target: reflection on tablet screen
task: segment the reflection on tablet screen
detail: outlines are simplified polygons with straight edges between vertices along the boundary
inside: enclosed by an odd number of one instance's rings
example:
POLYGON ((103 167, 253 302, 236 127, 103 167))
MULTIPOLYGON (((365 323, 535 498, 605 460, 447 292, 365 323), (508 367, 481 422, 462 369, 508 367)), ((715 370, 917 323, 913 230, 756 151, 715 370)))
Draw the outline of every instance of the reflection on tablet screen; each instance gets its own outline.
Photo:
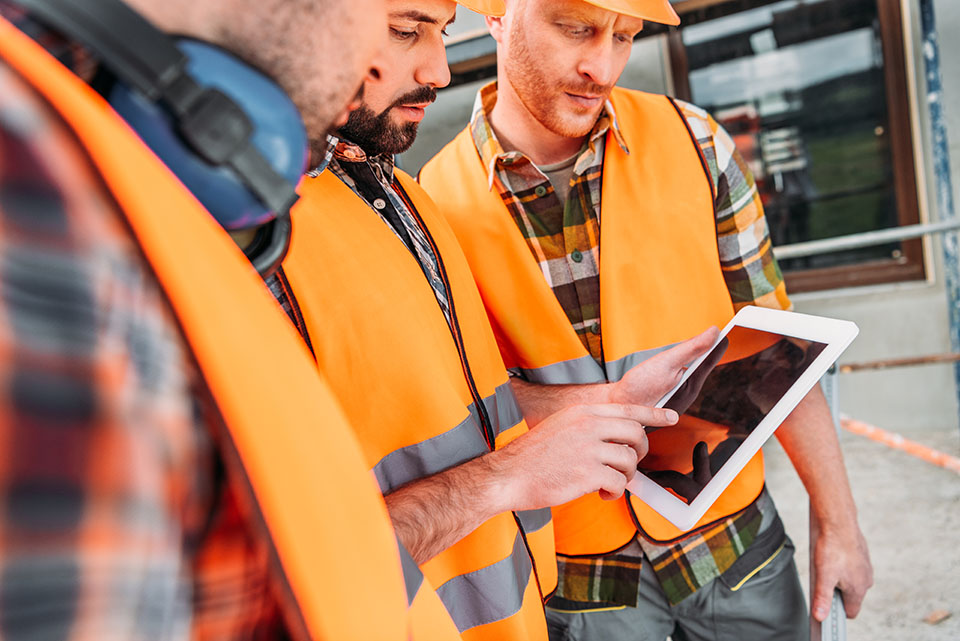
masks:
POLYGON ((743 327, 735 326, 664 405, 680 413, 679 423, 668 428, 648 429, 650 451, 638 466, 638 470, 685 502, 691 503, 725 462, 787 392, 810 364, 826 348, 825 344, 743 327))

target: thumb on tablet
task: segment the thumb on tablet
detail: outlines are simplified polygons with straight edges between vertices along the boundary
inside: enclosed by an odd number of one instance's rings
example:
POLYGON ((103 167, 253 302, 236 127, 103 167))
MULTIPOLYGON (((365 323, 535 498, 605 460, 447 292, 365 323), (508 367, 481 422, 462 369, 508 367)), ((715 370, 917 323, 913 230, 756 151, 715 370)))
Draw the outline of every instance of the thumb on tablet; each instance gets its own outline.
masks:
POLYGON ((712 347, 720 331, 715 327, 710 327, 702 333, 642 362, 629 370, 620 381, 611 384, 610 401, 616 403, 636 404, 651 406, 655 404, 680 381, 687 366, 712 347))

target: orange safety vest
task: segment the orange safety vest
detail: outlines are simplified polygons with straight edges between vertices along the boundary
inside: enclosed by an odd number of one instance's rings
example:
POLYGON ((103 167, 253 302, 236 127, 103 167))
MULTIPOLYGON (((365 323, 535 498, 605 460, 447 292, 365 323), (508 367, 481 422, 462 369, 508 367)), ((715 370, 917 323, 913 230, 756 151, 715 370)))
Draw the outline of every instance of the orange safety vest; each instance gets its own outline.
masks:
MULTIPOLYGON (((385 495, 403 485, 483 455, 527 431, 469 270, 454 236, 417 183, 398 170, 396 188, 419 220, 439 259, 453 321, 452 331, 417 260, 376 212, 330 171, 304 181, 301 199, 292 212, 294 235, 280 278, 322 371, 337 372, 330 382, 357 434, 385 495)), ((465 639, 547 639, 541 599, 556 587, 556 569, 549 509, 498 515, 422 566, 465 639)))
POLYGON ((302 344, 243 255, 211 217, 99 95, 14 26, 0 18, 0 58, 34 88, 70 126, 123 213, 175 312, 187 341, 228 428, 222 452, 229 472, 251 488, 257 513, 279 561, 276 578, 294 608, 287 608, 290 631, 313 639, 402 641, 409 638, 409 622, 397 546, 383 501, 369 475, 356 440, 328 387, 322 382, 302 344), (376 616, 370 616, 371 603, 375 604, 376 616))
MULTIPOLYGON (((424 167, 419 178, 454 229, 471 266, 508 367, 517 369, 531 382, 549 384, 617 381, 634 365, 711 325, 724 326, 735 313, 719 261, 712 183, 704 161, 683 117, 667 97, 617 88, 610 94, 630 155, 608 136, 603 164, 600 258, 600 303, 605 371, 593 360, 577 336, 496 189, 492 189, 468 127, 424 167)), ((553 509, 558 553, 569 555, 597 555, 620 549, 639 532, 653 541, 666 542, 686 535, 634 496, 605 502, 595 493, 553 509)), ((763 488, 762 453, 758 453, 694 528, 701 529, 750 505, 763 488)))

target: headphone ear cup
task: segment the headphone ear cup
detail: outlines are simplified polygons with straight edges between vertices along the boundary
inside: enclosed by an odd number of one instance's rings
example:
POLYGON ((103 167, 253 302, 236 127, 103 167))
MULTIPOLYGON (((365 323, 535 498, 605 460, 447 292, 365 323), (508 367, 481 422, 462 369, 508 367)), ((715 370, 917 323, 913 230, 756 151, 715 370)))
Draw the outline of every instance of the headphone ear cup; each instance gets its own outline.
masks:
MULTIPOLYGON (((299 112, 285 92, 271 79, 229 53, 210 44, 188 39, 179 39, 176 46, 190 59, 186 71, 202 87, 219 90, 237 105, 248 117, 253 127, 251 142, 275 172, 292 185, 297 185, 308 167, 309 157, 308 139, 299 112)), ((106 97, 118 113, 210 212, 224 228, 231 231, 251 228, 271 221, 278 215, 285 216, 287 212, 273 212, 251 191, 241 175, 230 166, 210 164, 179 134, 176 116, 163 104, 152 101, 118 79, 106 97)))
POLYGON ((243 250, 245 254, 259 273, 266 276, 275 272, 280 266, 288 251, 292 232, 292 223, 289 215, 282 215, 259 227, 256 236, 250 245, 243 250))

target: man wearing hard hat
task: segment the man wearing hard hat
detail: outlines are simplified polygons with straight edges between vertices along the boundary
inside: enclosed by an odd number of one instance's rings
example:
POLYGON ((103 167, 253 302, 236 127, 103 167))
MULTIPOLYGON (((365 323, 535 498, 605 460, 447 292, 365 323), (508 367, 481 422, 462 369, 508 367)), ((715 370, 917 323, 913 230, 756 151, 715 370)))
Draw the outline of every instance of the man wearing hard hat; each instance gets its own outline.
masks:
MULTIPOLYGON (((301 199, 292 212, 293 233, 290 251, 270 285, 316 358, 352 425, 385 498, 397 534, 440 597, 464 639, 547 641, 542 599, 556 588, 556 564, 550 507, 596 491, 617 498, 647 449, 643 425, 675 423, 674 412, 605 402, 562 410, 528 432, 473 278, 452 231, 414 179, 393 166, 393 156, 411 145, 425 110, 450 79, 442 36, 458 8, 452 0, 387 0, 389 42, 373 64, 360 106, 341 129, 327 171, 307 176, 300 189, 301 199)), ((665 392, 691 356, 708 348, 715 329, 648 364, 661 373, 652 379, 665 392)), ((486 14, 503 15, 501 0, 462 0, 458 3, 486 14)))
MULTIPOLYGON (((629 367, 710 325, 722 326, 745 304, 790 309, 754 181, 728 135, 706 112, 668 97, 614 88, 645 19, 675 26, 680 21, 667 0, 508 0, 505 16, 486 20, 498 47, 498 82, 480 89, 470 124, 422 170, 420 180, 454 228, 476 279, 525 414, 532 425, 534 410, 555 409, 604 389, 577 384, 619 381, 629 367)), ((680 531, 633 496, 605 502, 595 493, 553 509, 559 576, 556 594, 547 604, 552 639, 805 639, 807 615, 789 540, 765 486, 761 454, 757 454, 692 531, 680 531)), ((813 555, 817 579, 813 589, 814 617, 825 619, 835 587, 843 592, 848 617, 856 615, 873 575, 828 408, 816 387, 777 432, 808 491, 821 534, 813 555)), ((642 389, 626 400, 650 404, 642 389)))

